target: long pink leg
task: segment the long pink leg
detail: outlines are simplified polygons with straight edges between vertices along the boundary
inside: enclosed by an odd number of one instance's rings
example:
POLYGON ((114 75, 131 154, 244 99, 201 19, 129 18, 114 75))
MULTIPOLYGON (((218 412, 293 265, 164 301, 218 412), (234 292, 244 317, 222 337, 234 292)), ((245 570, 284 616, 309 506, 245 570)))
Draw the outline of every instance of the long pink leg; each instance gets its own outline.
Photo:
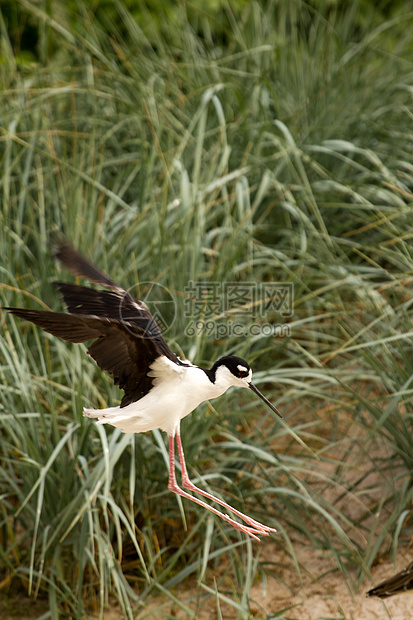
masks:
POLYGON ((263 533, 276 532, 276 529, 262 524, 234 508, 223 500, 197 487, 189 478, 187 470, 186 463, 181 440, 180 434, 178 431, 176 438, 182 473, 182 483, 183 487, 192 491, 200 494, 224 507, 253 527, 263 531, 263 533))
POLYGON ((235 528, 259 540, 255 534, 266 535, 271 531, 276 531, 275 529, 265 526, 237 510, 222 500, 198 488, 189 480, 179 431, 176 436, 182 472, 182 480, 183 486, 206 497, 211 500, 216 502, 247 522, 251 527, 245 526, 237 522, 227 515, 210 506, 201 500, 183 491, 177 484, 175 474, 174 451, 174 437, 170 435, 169 440, 170 471, 169 474, 169 489, 174 492, 193 501, 221 517, 229 523, 235 528))
POLYGON ((236 529, 245 533, 259 541, 259 538, 254 534, 267 535, 267 532, 260 528, 250 527, 245 526, 242 524, 237 522, 227 515, 210 506, 205 502, 191 495, 179 487, 176 480, 175 473, 174 441, 174 438, 171 434, 169 437, 169 478, 168 489, 173 492, 194 502, 206 509, 212 512, 226 521, 236 529))
POLYGON ((265 535, 269 532, 276 532, 277 530, 269 526, 264 525, 239 511, 221 499, 199 488, 189 479, 180 434, 178 431, 176 438, 182 473, 182 483, 183 487, 192 491, 198 493, 222 506, 243 520, 251 526, 262 531, 265 535))

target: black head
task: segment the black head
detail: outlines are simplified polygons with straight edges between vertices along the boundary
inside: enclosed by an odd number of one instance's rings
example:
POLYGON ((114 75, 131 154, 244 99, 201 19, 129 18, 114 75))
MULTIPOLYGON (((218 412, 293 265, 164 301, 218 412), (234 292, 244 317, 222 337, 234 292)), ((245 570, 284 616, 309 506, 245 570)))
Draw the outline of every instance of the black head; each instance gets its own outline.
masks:
POLYGON ((248 363, 243 359, 239 357, 230 355, 231 356, 225 356, 216 361, 210 371, 206 371, 213 384, 218 382, 226 388, 231 386, 240 387, 246 387, 250 389, 280 417, 283 418, 280 413, 267 399, 252 382, 252 372, 248 363))
POLYGON ((215 373, 220 366, 225 366, 231 373, 234 377, 238 378, 243 379, 249 376, 251 370, 249 364, 243 359, 239 357, 231 355, 229 355, 221 358, 216 361, 213 366, 211 370, 215 373))

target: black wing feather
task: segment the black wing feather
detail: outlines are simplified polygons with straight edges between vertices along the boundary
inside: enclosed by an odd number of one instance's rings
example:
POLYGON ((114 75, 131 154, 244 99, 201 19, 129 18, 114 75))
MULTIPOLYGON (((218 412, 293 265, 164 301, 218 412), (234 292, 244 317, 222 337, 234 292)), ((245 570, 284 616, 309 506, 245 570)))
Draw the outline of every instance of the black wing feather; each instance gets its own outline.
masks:
POLYGON ((147 376, 148 367, 162 354, 178 365, 184 365, 168 346, 147 306, 142 301, 134 299, 131 295, 88 261, 66 243, 61 243, 55 256, 74 274, 88 279, 111 290, 96 290, 83 286, 59 282, 55 283, 62 296, 70 314, 14 308, 4 308, 14 315, 32 322, 54 335, 70 342, 79 343, 95 340, 88 349, 89 355, 96 361, 100 368, 113 375, 115 384, 125 391, 121 407, 136 401, 147 393, 152 387, 152 378, 147 376))
POLYGON ((6 307, 5 310, 18 317, 31 321, 48 332, 64 340, 76 343, 82 343, 100 337, 102 330, 101 320, 93 317, 77 317, 63 313, 57 313, 40 310, 30 310, 6 307))
POLYGON ((54 284, 61 294, 68 311, 73 314, 83 314, 101 316, 117 319, 121 318, 120 311, 120 307, 122 299, 119 293, 105 290, 98 291, 87 287, 59 282, 55 282, 54 284))
POLYGON ((132 324, 102 317, 61 313, 13 308, 4 308, 9 312, 23 319, 29 320, 53 335, 70 342, 79 343, 95 340, 87 352, 97 363, 99 367, 113 375, 115 384, 125 391, 121 406, 125 406, 137 400, 146 394, 152 386, 152 379, 146 375, 148 367, 155 359, 163 354, 157 346, 155 341, 146 337, 145 333, 132 324))
POLYGON ((75 275, 79 276, 98 284, 117 290, 124 290, 119 286, 106 275, 88 261, 78 252, 66 242, 59 245, 54 255, 62 262, 65 267, 75 275))
POLYGON ((61 293, 68 311, 73 314, 92 315, 118 321, 126 325, 130 324, 137 329, 142 338, 146 338, 154 340, 161 353, 177 364, 181 363, 179 359, 168 346, 162 335, 154 318, 144 302, 134 299, 121 288, 122 292, 115 292, 103 290, 98 291, 82 286, 57 282, 55 284, 61 293))

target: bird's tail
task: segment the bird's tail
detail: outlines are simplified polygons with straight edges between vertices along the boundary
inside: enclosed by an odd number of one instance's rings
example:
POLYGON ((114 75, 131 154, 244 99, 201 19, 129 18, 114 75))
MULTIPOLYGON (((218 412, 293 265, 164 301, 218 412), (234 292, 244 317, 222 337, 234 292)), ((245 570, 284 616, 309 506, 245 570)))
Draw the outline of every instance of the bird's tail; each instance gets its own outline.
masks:
POLYGON ((97 424, 109 424, 120 429, 124 432, 135 433, 146 432, 157 427, 152 418, 139 412, 132 412, 127 407, 123 408, 118 406, 104 409, 93 409, 83 408, 83 416, 95 419, 97 424))
POLYGON ((101 424, 109 422, 108 417, 116 417, 116 413, 119 409, 119 407, 110 407, 112 408, 98 409, 83 408, 83 416, 91 418, 98 419, 98 423, 102 423, 101 424))

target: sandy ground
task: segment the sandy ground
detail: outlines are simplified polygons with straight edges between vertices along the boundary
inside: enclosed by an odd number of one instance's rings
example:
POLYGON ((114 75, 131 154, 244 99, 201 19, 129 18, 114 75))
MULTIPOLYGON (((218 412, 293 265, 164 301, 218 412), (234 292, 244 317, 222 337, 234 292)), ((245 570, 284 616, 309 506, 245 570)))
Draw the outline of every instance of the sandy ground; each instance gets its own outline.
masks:
MULTIPOLYGON (((305 562, 313 574, 302 574, 303 586, 297 588, 297 575, 294 568, 283 571, 282 580, 268 579, 265 590, 262 583, 256 584, 251 591, 250 608, 251 614, 247 620, 268 620, 273 617, 285 620, 376 620, 382 619, 401 620, 413 620, 413 593, 396 596, 383 601, 375 597, 371 598, 366 596, 366 592, 372 585, 366 579, 358 593, 351 592, 341 574, 334 572, 327 573, 329 566, 333 569, 334 561, 303 548, 298 554, 301 562, 305 562)), ((372 572, 376 584, 403 569, 413 558, 412 556, 402 556, 396 567, 390 562, 383 563, 372 572)), ((215 600, 210 600, 196 615, 197 620, 218 620, 215 600)), ((223 620, 237 620, 237 613, 228 605, 220 604, 223 620)), ((169 616, 159 615, 155 612, 148 617, 149 607, 136 616, 159 620, 169 616)), ((178 610, 165 607, 163 613, 170 613, 172 617, 185 619, 189 616, 183 614, 178 610)), ((192 607, 191 599, 195 594, 194 590, 189 597, 182 592, 181 601, 192 607)), ((118 620, 119 616, 113 611, 104 620, 118 620)))
MULTIPOLYGON (((335 572, 326 575, 326 559, 319 556, 313 557, 308 564, 312 571, 312 577, 303 575, 303 586, 292 595, 289 588, 274 580, 268 583, 267 591, 265 595, 261 586, 254 586, 251 596, 252 600, 259 601, 256 605, 252 602, 251 609, 255 617, 265 617, 285 610, 285 617, 296 620, 324 620, 328 619, 369 620, 387 618, 394 620, 413 620, 413 594, 405 594, 387 599, 385 603, 376 597, 372 598, 366 596, 366 592, 371 586, 366 580, 358 593, 351 593, 341 574, 335 572)), ((382 564, 373 571, 374 581, 378 583, 404 568, 412 557, 398 563, 395 572, 393 563, 382 564)), ((297 576, 291 572, 291 577, 296 580, 297 576)), ((290 585, 286 576, 286 583, 290 585)))
MULTIPOLYGON (((297 589, 297 576, 294 568, 284 571, 282 576, 283 584, 280 580, 269 579, 264 590, 262 582, 252 587, 250 605, 251 614, 247 620, 268 620, 275 617, 284 620, 413 620, 413 593, 396 596, 388 599, 384 602, 377 598, 366 597, 366 591, 373 585, 366 580, 358 593, 352 593, 341 575, 337 572, 326 573, 328 566, 333 567, 334 563, 331 559, 323 558, 321 554, 313 554, 304 548, 298 552, 301 562, 307 561, 307 567, 311 568, 312 574, 303 574, 303 585, 297 589)), ((154 620, 164 620, 166 616, 184 620, 189 619, 188 615, 168 605, 167 599, 162 597, 136 615, 136 619, 142 618, 154 620), (166 603, 162 614, 156 611, 162 601, 166 603)), ((392 562, 383 563, 373 571, 374 581, 378 583, 403 569, 413 557, 403 556, 395 568, 392 562)), ((212 597, 197 613, 196 620, 218 620, 216 602, 212 597)), ((219 604, 223 620, 237 620, 237 614, 229 605, 219 604)), ((190 608, 196 595, 196 588, 189 592, 182 590, 179 600, 190 608)), ((105 616, 105 620, 120 620, 119 612, 112 608, 105 616)))
MULTIPOLYGON (((307 568, 307 572, 302 572, 303 586, 297 588, 297 576, 294 568, 284 570, 279 580, 269 578, 265 590, 261 582, 254 585, 251 592, 250 619, 267 619, 275 617, 287 620, 377 620, 381 619, 402 620, 413 620, 413 593, 396 596, 388 599, 384 602, 379 599, 366 597, 366 592, 371 586, 366 580, 358 593, 351 593, 341 574, 337 572, 326 572, 335 565, 333 560, 304 548, 298 551, 299 559, 307 568)), ((47 603, 19 597, 6 604, 0 599, 0 620, 33 620, 48 611, 47 603)), ((135 616, 137 620, 144 617, 159 620, 169 617, 185 620, 191 617, 179 610, 170 606, 166 597, 157 597, 151 600, 151 604, 135 616), (162 613, 155 611, 163 604, 162 613)), ((372 571, 376 583, 388 578, 405 567, 413 558, 411 554, 400 557, 396 567, 390 562, 383 563, 372 571)), ((216 601, 211 597, 197 613, 196 620, 217 620, 216 601)), ((193 602, 196 597, 196 588, 192 587, 189 591, 181 588, 180 595, 175 591, 180 601, 193 609, 193 602)), ((122 620, 124 614, 114 606, 104 613, 104 620, 122 620)), ((235 610, 228 605, 220 605, 223 620, 235 620, 237 616, 235 610)), ((269 547, 267 554, 272 553, 269 547)))
MULTIPOLYGON (((275 544, 268 541, 262 551, 261 559, 277 557, 277 561, 285 566, 277 579, 269 577, 265 587, 262 582, 257 582, 252 588, 250 601, 251 619, 281 618, 285 620, 374 620, 382 619, 401 620, 413 620, 413 592, 392 597, 384 602, 377 598, 366 597, 366 591, 374 584, 365 579, 358 593, 352 592, 343 577, 336 569, 336 564, 333 559, 306 547, 295 546, 295 551, 303 569, 301 587, 297 582, 297 574, 288 557, 275 544)), ((16 596, 6 602, 0 595, 0 620, 34 620, 49 610, 46 601, 33 601, 26 597, 16 596)), ((150 606, 136 613, 135 619, 144 618, 154 620, 164 620, 166 616, 184 620, 189 619, 189 615, 170 605, 166 597, 159 596, 152 599, 150 606), (157 611, 162 605, 162 613, 157 611)), ((390 562, 384 562, 373 569, 372 575, 376 584, 402 570, 413 558, 411 549, 403 555, 400 549, 396 567, 390 562)), ((202 589, 198 589, 193 581, 173 593, 190 609, 195 609, 193 602, 205 593, 202 589)), ((196 614, 197 620, 217 620, 217 609, 214 597, 210 597, 196 614)), ((220 606, 223 620, 236 620, 237 616, 233 608, 223 602, 220 606)), ((104 620, 122 620, 123 614, 117 607, 106 609, 104 616, 104 620)))

